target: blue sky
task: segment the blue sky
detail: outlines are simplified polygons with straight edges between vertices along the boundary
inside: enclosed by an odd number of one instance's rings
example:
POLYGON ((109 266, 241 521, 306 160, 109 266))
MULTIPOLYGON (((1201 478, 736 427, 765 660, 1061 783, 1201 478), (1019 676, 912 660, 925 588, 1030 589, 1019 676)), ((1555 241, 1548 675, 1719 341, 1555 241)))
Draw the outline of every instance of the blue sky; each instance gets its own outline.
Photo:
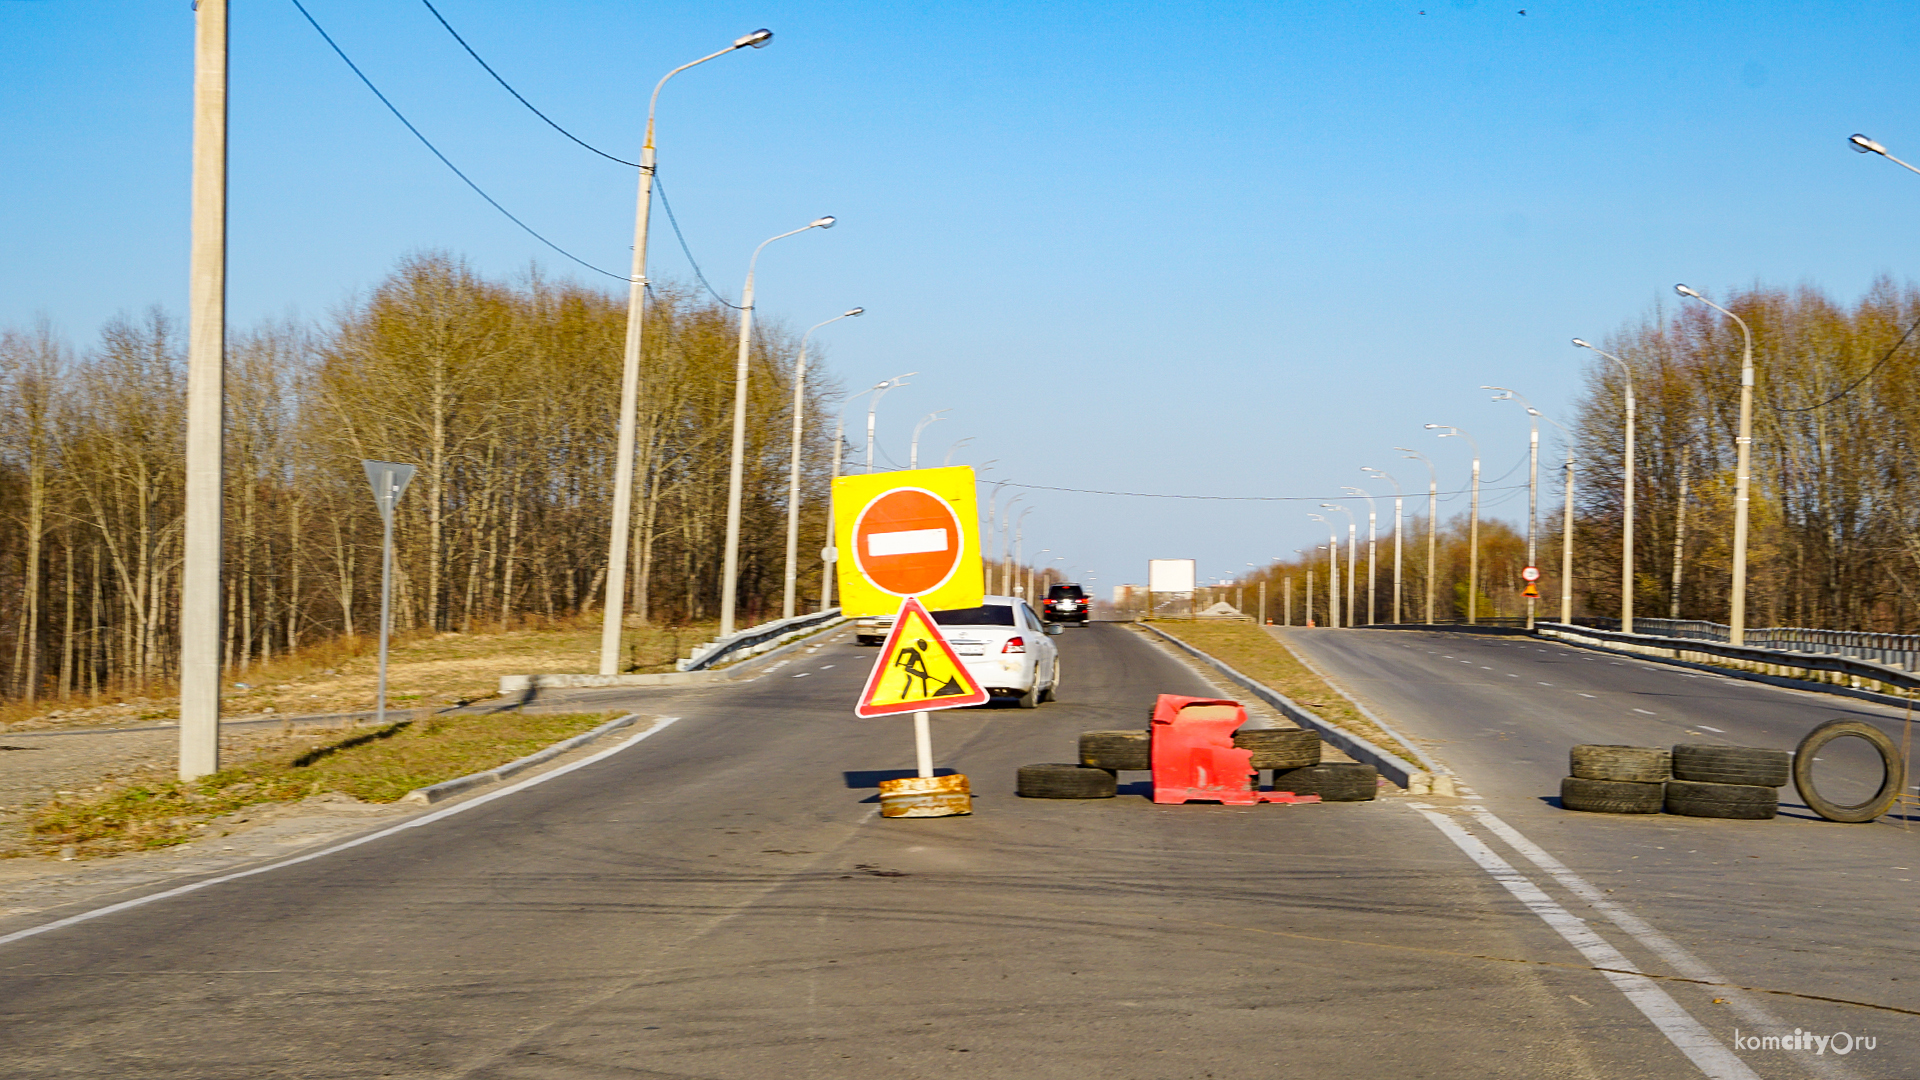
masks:
MULTIPOLYGON (((717 287, 734 296, 755 243, 826 213, 841 223, 768 248, 758 282, 760 313, 803 327, 857 304, 870 313, 821 332, 830 365, 853 388, 910 369, 922 373, 882 405, 882 445, 904 463, 908 432, 926 411, 953 409, 927 436, 928 456, 969 435, 961 460, 998 459, 987 478, 1087 490, 1309 497, 1304 503, 1191 502, 1028 491, 1027 551, 1049 548, 1102 585, 1142 578, 1148 557, 1196 557, 1203 576, 1228 575, 1326 535, 1305 513, 1375 465, 1424 490, 1424 469, 1388 448, 1421 446, 1442 466, 1442 488, 1464 486, 1467 449, 1420 426, 1457 423, 1479 438, 1491 479, 1525 455, 1525 414, 1476 388, 1511 385, 1559 417, 1577 394, 1586 361, 1568 338, 1600 339, 1690 283, 1711 295, 1746 283, 1815 284, 1849 300, 1882 273, 1905 279, 1920 226, 1920 177, 1846 147, 1856 130, 1920 160, 1920 121, 1911 79, 1920 15, 1914 4, 1477 2, 1196 4, 548 3, 435 0, 441 11, 524 95, 587 140, 619 155, 636 154, 647 94, 662 73, 763 25, 777 38, 678 76, 661 101, 660 171, 695 253, 717 287)), ((187 0, 1 0, 0 325, 47 315, 82 344, 114 312, 184 305, 192 16, 187 0)), ((231 304, 236 323, 289 312, 318 319, 411 250, 446 248, 491 273, 576 272, 466 190, 382 109, 285 0, 234 3, 231 304)), ((565 142, 490 82, 417 2, 305 0, 316 18, 441 149, 513 212, 589 263, 624 270, 632 228, 633 173, 565 142)), ((686 262, 657 214, 654 273, 685 276, 686 262)), ((1493 512, 1523 513, 1524 491, 1493 512)))

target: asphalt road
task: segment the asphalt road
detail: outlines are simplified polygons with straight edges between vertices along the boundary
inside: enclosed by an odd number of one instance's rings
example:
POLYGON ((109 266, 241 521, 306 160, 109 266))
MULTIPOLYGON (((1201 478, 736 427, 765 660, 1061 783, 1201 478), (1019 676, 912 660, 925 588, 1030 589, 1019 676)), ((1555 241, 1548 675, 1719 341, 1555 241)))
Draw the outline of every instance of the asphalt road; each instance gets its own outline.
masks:
MULTIPOLYGON (((1847 1065, 1865 1076, 1920 1076, 1920 903, 1920 824, 1898 813, 1864 826, 1826 822, 1805 809, 1791 785, 1783 789, 1781 816, 1769 822, 1585 814, 1560 810, 1556 798, 1570 746, 1580 743, 1662 746, 1680 743, 1715 743, 1791 750, 1815 725, 1837 717, 1880 724, 1900 744, 1904 712, 1848 698, 1782 688, 1528 638, 1426 632, 1292 629, 1280 632, 1343 687, 1367 702, 1464 778, 1485 805, 1594 884, 1627 898, 1636 910, 1734 983, 1887 1006, 1907 1013, 1775 996, 1775 1009, 1796 1028, 1884 1036, 1876 1050, 1849 1055, 1847 1065)), ((1823 790, 1856 800, 1879 786, 1878 758, 1836 752, 1815 771, 1823 790)))
MULTIPOLYGON (((829 643, 748 684, 624 695, 617 700, 675 722, 582 768, 348 849, 0 944, 0 1071, 9 1077, 648 1078, 884 1077, 1121 1078, 1692 1077, 1715 1076, 1914 1075, 1912 1017, 1763 994, 1779 1019, 1827 1032, 1833 1015, 1882 1041, 1834 1073, 1828 1055, 1728 1051, 1735 1023, 1713 1003, 1733 990, 1619 972, 1672 973, 1671 957, 1609 927, 1502 835, 1491 808, 1530 833, 1552 808, 1523 806, 1465 757, 1471 731, 1440 748, 1490 793, 1486 802, 1398 798, 1318 806, 1154 806, 1135 783, 1114 801, 1024 801, 1011 793, 1020 763, 1071 760, 1079 730, 1142 726, 1153 694, 1218 692, 1129 627, 1099 624, 1062 635, 1063 700, 1032 711, 989 707, 935 716, 935 760, 970 775, 977 796, 972 817, 927 820, 879 819, 873 783, 912 767, 910 720, 858 721, 850 707, 876 651, 829 643)), ((1776 914, 1720 907, 1722 931, 1762 945, 1729 975, 1765 988, 1824 958, 1849 969, 1909 970, 1911 933, 1876 921, 1881 943, 1849 919, 1846 891, 1801 882, 1848 931, 1811 940, 1763 933, 1776 914), (1780 966, 1803 943, 1819 955, 1780 966)), ((1780 839, 1805 823, 1621 822, 1585 823, 1627 843, 1672 839, 1765 857, 1736 876, 1794 887, 1798 863, 1835 850, 1780 839)), ((1664 855, 1599 883, 1656 925, 1668 914, 1666 885, 1690 881, 1692 915, 1712 906, 1706 882, 1664 855)), ((0 938, 63 914, 0 919, 0 938)), ((1550 848, 1581 830, 1534 838, 1550 848)))

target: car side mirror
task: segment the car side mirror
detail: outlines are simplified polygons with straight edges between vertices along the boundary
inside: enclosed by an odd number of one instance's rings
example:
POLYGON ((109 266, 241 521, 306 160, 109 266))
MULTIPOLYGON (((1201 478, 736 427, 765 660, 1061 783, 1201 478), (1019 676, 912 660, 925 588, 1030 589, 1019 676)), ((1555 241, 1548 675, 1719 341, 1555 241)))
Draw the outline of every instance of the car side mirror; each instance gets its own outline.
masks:
POLYGON ((1044 632, 1050 636, 1058 636, 1064 632, 1064 626, 1057 623, 1045 625, 1044 632))

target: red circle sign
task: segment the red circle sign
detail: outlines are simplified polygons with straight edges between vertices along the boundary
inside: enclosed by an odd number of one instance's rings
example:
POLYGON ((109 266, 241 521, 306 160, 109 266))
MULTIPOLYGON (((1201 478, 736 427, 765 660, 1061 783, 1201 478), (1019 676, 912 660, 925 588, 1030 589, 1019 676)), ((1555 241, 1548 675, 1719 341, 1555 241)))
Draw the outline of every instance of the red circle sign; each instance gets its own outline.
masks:
POLYGON ((897 596, 916 596, 928 594, 946 583, 961 561, 962 528, 950 504, 936 495, 921 488, 899 488, 887 492, 870 501, 855 521, 852 532, 855 565, 876 588, 897 596))
POLYGON ((1539 580, 1541 576, 1540 570, 1537 567, 1529 566, 1523 569, 1521 573, 1522 578, 1530 583, 1539 580))

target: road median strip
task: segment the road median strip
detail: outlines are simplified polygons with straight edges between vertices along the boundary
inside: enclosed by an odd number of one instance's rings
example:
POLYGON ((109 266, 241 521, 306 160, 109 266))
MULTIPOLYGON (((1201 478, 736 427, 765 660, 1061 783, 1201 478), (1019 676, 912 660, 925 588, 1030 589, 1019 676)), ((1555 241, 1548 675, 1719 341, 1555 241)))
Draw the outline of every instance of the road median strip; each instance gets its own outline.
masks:
POLYGON ((1372 765, 1385 777, 1409 791, 1427 792, 1438 775, 1450 783, 1452 778, 1429 763, 1415 763, 1424 757, 1369 717, 1305 665, 1286 646, 1257 627, 1245 624, 1179 624, 1177 633, 1152 623, 1135 624, 1210 666, 1256 696, 1294 723, 1319 732, 1322 738, 1357 761, 1372 765), (1339 723, 1306 707, 1265 681, 1280 682, 1293 691, 1341 700, 1317 707, 1339 716, 1339 723), (1199 646, 1196 641, 1232 660, 1233 664, 1199 646))

